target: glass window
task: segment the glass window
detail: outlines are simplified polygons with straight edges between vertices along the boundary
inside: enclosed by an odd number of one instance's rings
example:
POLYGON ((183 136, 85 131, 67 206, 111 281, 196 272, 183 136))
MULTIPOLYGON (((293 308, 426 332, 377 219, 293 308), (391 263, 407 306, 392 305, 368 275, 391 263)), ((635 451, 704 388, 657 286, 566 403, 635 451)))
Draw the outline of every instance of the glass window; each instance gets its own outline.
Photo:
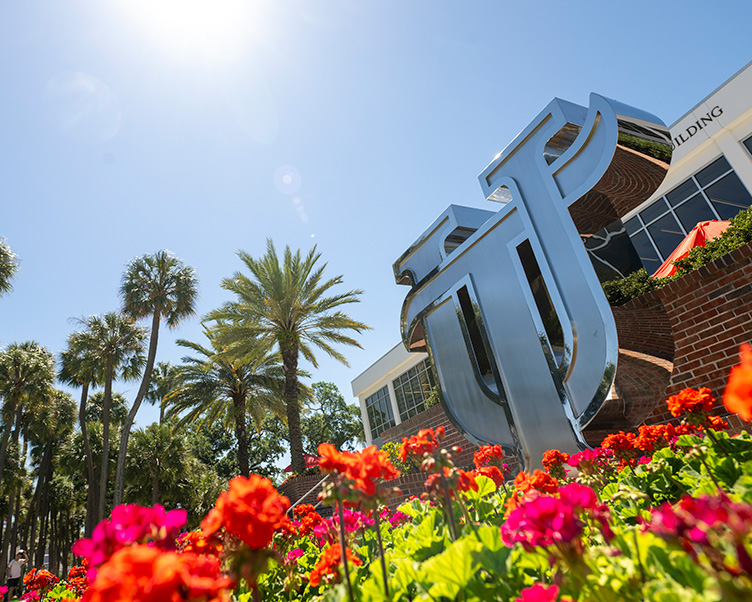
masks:
POLYGON ((650 234, 664 260, 669 256, 685 237, 685 233, 672 214, 668 214, 658 220, 648 227, 648 231, 650 234))
POLYGON ((736 174, 732 172, 705 189, 706 194, 721 218, 725 220, 733 217, 740 211, 749 207, 752 202, 752 198, 736 174))
POLYGON ((748 151, 752 154, 752 136, 750 136, 741 143, 746 147, 748 151))
POLYGON ((717 219, 710 206, 702 195, 698 194, 674 209, 675 213, 687 232, 691 231, 699 222, 717 219))
POLYGON ((637 232, 642 226, 639 220, 636 216, 628 220, 624 224, 625 228, 628 234, 631 235, 637 232))
POLYGON ((378 438, 383 431, 394 426, 395 422, 387 386, 381 389, 366 399, 366 409, 370 425, 372 439, 378 438))
POLYGON ((663 214, 669 209, 664 198, 661 198, 652 204, 644 210, 640 212, 640 216, 646 225, 663 214))
POLYGON ((693 194, 699 190, 695 182, 691 178, 678 186, 666 194, 666 198, 672 206, 676 206, 683 201, 688 198, 693 194))
POLYGON ((731 170, 731 168, 724 156, 722 156, 709 165, 695 174, 696 179, 703 188, 725 173, 731 170))
POLYGON ((649 274, 654 273, 663 262, 656 252, 646 232, 645 231, 641 231, 631 238, 633 245, 639 256, 642 263, 649 274))
POLYGON ((417 414, 425 409, 425 402, 433 388, 433 379, 428 361, 425 360, 398 377, 393 383, 397 404, 402 421, 417 414))

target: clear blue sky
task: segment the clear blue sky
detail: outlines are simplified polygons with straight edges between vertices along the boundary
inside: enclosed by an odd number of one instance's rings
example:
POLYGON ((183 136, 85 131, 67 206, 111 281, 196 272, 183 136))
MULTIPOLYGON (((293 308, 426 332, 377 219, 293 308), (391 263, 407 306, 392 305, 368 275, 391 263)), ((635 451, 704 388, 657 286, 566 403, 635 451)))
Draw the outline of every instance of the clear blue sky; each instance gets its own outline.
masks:
MULTIPOLYGON (((58 354, 74 326, 68 319, 117 309, 120 277, 129 259, 167 247, 195 269, 200 282, 199 316, 231 298, 218 284, 240 267, 238 248, 260 256, 267 238, 306 251, 316 243, 332 274, 344 274, 344 289, 363 288, 362 303, 348 307, 351 314, 374 328, 359 339, 365 349, 343 349, 351 368, 323 358, 313 380, 333 381, 350 400, 350 381, 399 341, 399 311, 407 289, 394 285, 391 264, 449 203, 486 207, 475 176, 555 95, 584 105, 591 90, 654 112, 670 124, 751 59, 752 2, 502 2, 298 0, 27 0, 0 4, 0 233, 22 260, 12 293, 0 298, 0 345, 34 338, 58 354)), ((203 339, 198 317, 161 336, 158 359, 178 362, 183 353, 174 338, 203 339)), ((146 406, 138 423, 151 422, 155 410, 146 406)), ((132 400, 136 384, 118 385, 132 400)))

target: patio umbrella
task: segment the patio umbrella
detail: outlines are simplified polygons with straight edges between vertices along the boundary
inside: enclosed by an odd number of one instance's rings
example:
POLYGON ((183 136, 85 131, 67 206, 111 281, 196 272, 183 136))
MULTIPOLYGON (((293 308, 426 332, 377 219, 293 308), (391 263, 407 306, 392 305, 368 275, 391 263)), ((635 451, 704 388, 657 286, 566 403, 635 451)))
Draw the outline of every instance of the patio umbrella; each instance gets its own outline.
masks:
POLYGON ((704 247, 707 241, 717 237, 729 227, 730 221, 709 220, 698 223, 690 232, 652 276, 655 278, 662 278, 676 274, 676 267, 672 264, 676 261, 686 256, 693 247, 704 247))
MULTIPOLYGON (((307 469, 318 466, 319 462, 319 457, 308 453, 304 453, 304 463, 305 469, 307 469)), ((284 472, 292 472, 292 465, 290 465, 284 469, 284 472)))

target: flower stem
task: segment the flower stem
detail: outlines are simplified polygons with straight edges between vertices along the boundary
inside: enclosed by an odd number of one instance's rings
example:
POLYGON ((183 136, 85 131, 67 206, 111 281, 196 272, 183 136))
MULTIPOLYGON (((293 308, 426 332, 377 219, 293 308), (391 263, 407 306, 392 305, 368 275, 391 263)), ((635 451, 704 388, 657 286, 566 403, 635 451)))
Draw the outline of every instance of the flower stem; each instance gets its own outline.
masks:
POLYGON ((453 541, 457 541, 457 535, 453 512, 451 503, 451 499, 448 485, 446 479, 443 474, 441 477, 442 486, 444 494, 444 505, 448 516, 450 529, 453 541))
POLYGON ((341 500, 337 502, 339 522, 339 540, 341 551, 341 558, 343 566, 344 576, 347 584, 349 597, 350 602, 354 602, 354 596, 351 583, 347 558, 346 551, 345 528, 344 521, 343 504, 341 500))
POLYGON ((373 509, 374 523, 378 544, 384 587, 385 596, 388 600, 389 594, 387 572, 384 552, 381 534, 378 507, 373 509))
POLYGON ((706 426, 705 431, 709 437, 718 447, 725 456, 730 457, 727 451, 713 432, 714 431, 706 426))

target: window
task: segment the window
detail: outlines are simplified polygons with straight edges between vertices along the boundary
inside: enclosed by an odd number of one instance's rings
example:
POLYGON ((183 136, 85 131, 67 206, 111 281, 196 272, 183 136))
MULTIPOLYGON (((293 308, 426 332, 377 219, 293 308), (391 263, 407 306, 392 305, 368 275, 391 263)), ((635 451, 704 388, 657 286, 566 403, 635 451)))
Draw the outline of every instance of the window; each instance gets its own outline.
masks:
POLYGON ((365 403, 371 431, 372 439, 378 438, 383 431, 394 426, 395 422, 388 390, 386 386, 367 398, 365 403))
MULTIPOLYGON (((625 223, 625 227, 642 262, 649 273, 653 273, 697 223, 708 220, 728 220, 752 204, 752 197, 723 155, 644 209, 625 223)), ((752 153, 752 136, 742 142, 752 153)))
POLYGON ((751 155, 752 153, 752 136, 749 136, 749 137, 742 142, 742 143, 750 153, 751 155))
POLYGON ((401 420, 403 421, 425 410, 425 401, 430 395, 434 385, 428 360, 424 361, 407 371, 393 381, 394 390, 401 420))

